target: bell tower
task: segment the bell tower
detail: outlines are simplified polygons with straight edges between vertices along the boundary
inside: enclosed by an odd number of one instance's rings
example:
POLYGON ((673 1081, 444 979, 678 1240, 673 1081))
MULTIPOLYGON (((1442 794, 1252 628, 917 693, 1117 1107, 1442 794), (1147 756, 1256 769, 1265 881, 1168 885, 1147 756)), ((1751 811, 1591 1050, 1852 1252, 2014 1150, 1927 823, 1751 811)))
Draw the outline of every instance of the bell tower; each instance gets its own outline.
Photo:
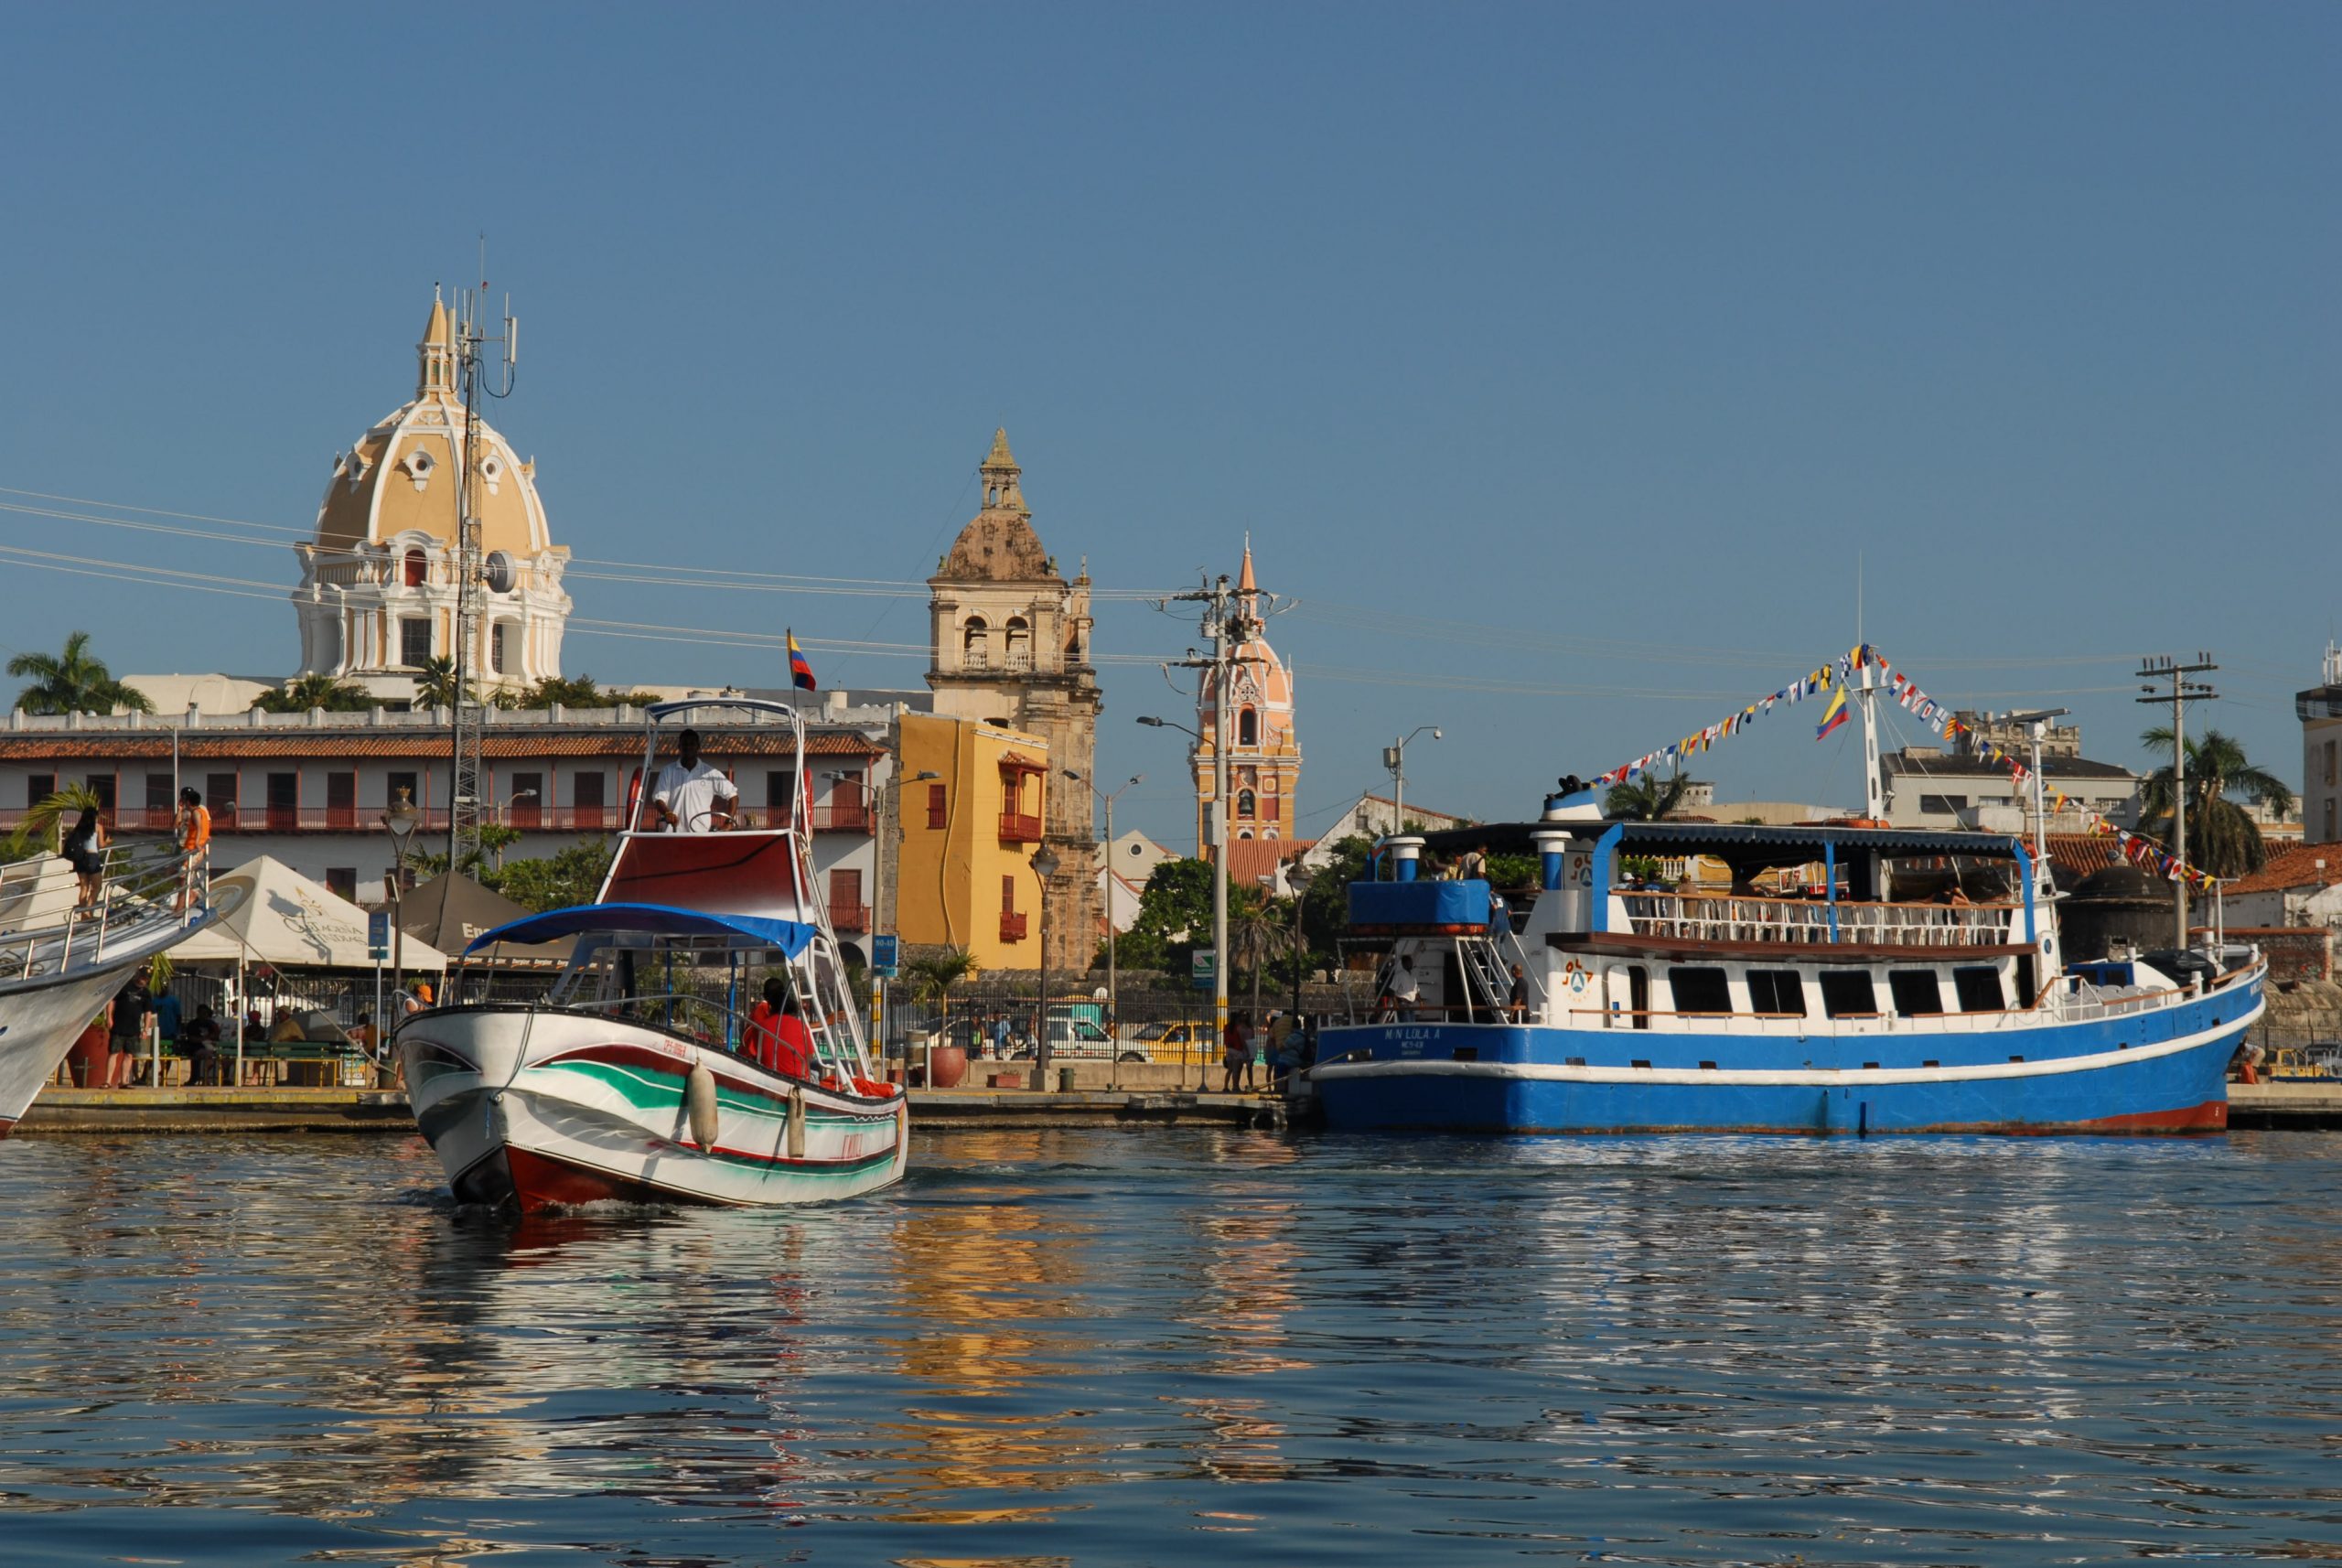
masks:
POLYGON ((1004 430, 997 430, 989 452, 979 465, 983 507, 962 532, 930 579, 930 684, 938 714, 999 723, 1039 736, 1048 746, 1048 774, 1044 781, 1042 837, 1060 864, 1047 888, 1047 965, 1053 971, 1085 972, 1104 934, 1091 793, 1096 723, 1103 701, 1090 660, 1090 581, 1085 568, 1068 583, 1035 532, 1004 430))
MULTIPOLYGON (((1235 671, 1231 682, 1233 702, 1228 735, 1230 798, 1227 826, 1231 839, 1288 839, 1297 836, 1297 783, 1301 759, 1295 731, 1292 674, 1262 636, 1237 644, 1235 671)), ((1197 732, 1205 738, 1190 750, 1197 796, 1198 856, 1209 856, 1209 826, 1215 783, 1215 702, 1209 671, 1199 679, 1197 732)), ((1248 624, 1259 625, 1259 591, 1248 537, 1236 591, 1248 624)))

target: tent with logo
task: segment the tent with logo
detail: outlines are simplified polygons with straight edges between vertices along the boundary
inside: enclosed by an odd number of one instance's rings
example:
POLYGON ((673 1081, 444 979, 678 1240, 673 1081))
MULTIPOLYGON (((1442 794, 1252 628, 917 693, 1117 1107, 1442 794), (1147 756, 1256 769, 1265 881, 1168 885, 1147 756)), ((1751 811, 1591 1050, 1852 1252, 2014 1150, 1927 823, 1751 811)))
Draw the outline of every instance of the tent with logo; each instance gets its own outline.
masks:
MULTIPOLYGON (((466 876, 445 873, 403 895, 401 926, 410 944, 420 940, 445 953, 463 953, 473 940, 490 930, 530 918, 532 910, 466 876)), ((506 944, 482 952, 480 959, 501 964, 535 963, 566 964, 575 944, 573 938, 538 944, 506 944)))
MULTIPOLYGON (((245 995, 245 970, 263 964, 274 970, 332 969, 357 971, 376 968, 368 945, 369 912, 272 857, 263 855, 210 880, 210 901, 221 917, 169 952, 174 966, 233 965, 238 998, 245 995)), ((407 971, 445 972, 448 960, 435 946, 409 935, 403 945, 403 962, 407 971)), ((242 1082, 242 1009, 236 1013, 237 1082, 242 1082)))

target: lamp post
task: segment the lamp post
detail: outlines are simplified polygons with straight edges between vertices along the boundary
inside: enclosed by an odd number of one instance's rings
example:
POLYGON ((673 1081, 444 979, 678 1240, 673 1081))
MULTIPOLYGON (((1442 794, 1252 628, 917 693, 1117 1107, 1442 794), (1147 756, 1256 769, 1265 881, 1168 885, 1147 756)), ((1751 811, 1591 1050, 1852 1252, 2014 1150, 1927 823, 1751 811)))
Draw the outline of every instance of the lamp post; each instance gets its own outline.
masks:
POLYGON ((1047 1089, 1052 1058, 1048 1026, 1047 949, 1048 929, 1048 881, 1059 868, 1059 858, 1044 843, 1033 855, 1030 863, 1040 887, 1040 929, 1037 1041, 1036 1048, 1036 1090, 1047 1089))
MULTIPOLYGON (((539 791, 532 788, 517 791, 506 799, 499 808, 498 816, 498 824, 502 827, 510 828, 510 813, 513 806, 520 800, 537 798, 539 791)), ((500 873, 504 845, 500 843, 496 849, 496 867, 500 873)))
POLYGON ((383 811, 381 821, 392 839, 395 864, 388 880, 392 913, 393 991, 403 993, 403 899, 404 864, 410 842, 420 822, 421 815, 411 801, 407 789, 399 789, 396 800, 383 811))
MULTIPOLYGON (((886 809, 887 792, 893 792, 899 808, 899 784, 906 780, 898 774, 892 774, 883 785, 865 786, 873 801, 874 820, 872 826, 874 862, 869 935, 873 938, 871 977, 870 1021, 871 1041, 882 1058, 886 1056, 882 1031, 884 980, 876 962, 876 941, 883 910, 884 874, 886 857, 886 834, 888 818, 886 809)), ((941 777, 936 770, 925 769, 910 776, 908 781, 930 781, 941 777)))
POLYGON ((1144 775, 1133 775, 1123 785, 1110 792, 1099 789, 1095 784, 1072 769, 1061 769, 1067 779, 1086 784, 1104 805, 1104 837, 1108 851, 1106 865, 1110 875, 1105 889, 1109 968, 1108 1027, 1111 1058, 1119 1058, 1119 1041, 1116 1032, 1119 1021, 1119 1005, 1116 953, 1116 929, 1112 912, 1113 876, 1112 861, 1113 805, 1120 794, 1143 781, 1144 775))
POLYGON ((1416 737, 1428 731, 1435 742, 1444 738, 1442 732, 1436 725, 1422 725, 1384 749, 1383 765, 1393 777, 1393 833, 1404 833, 1406 830, 1403 815, 1404 752, 1408 745, 1416 737))

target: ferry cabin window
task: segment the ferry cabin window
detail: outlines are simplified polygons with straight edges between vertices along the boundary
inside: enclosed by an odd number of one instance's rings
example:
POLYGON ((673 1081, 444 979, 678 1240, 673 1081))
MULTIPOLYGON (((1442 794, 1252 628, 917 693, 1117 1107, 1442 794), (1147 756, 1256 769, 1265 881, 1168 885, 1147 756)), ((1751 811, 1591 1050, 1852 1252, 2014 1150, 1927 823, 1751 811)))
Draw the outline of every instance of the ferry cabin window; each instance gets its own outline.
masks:
POLYGON ((1906 1016, 1937 1015, 1943 1012, 1940 986, 1937 973, 1931 970, 1896 970, 1890 972, 1888 978, 1896 1012, 1906 1016))
POLYGON ((1761 1015, 1804 1016, 1806 1012, 1800 976, 1794 971, 1757 971, 1748 972, 1747 980, 1752 1012, 1761 1015))
POLYGON ((1632 1028, 1648 1029, 1650 1003, 1649 976, 1646 966, 1637 965, 1628 968, 1629 992, 1629 1007, 1632 1016, 1632 1028))
POLYGON ((1867 972, 1825 972, 1818 976, 1824 1013, 1833 1018, 1853 1015, 1875 1015, 1878 1011, 1871 975, 1867 972))
POLYGON ((1732 1012, 1730 993, 1724 971, 1720 968, 1702 967, 1670 967, 1668 974, 1675 1012, 1681 1013, 1726 1015, 1732 1012))
POLYGON ((1980 966, 1961 966, 1954 969, 1953 977, 1960 1012, 1991 1012, 2004 1010, 2007 1004, 2000 972, 1994 968, 1980 966))

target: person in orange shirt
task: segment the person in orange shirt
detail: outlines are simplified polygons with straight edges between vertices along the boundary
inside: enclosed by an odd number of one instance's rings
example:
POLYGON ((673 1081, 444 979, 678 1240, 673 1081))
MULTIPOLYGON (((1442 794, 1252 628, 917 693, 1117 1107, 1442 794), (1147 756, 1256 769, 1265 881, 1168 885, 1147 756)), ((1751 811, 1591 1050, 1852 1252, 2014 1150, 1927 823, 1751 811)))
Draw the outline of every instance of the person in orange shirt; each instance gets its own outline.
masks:
POLYGON ((210 814, 203 804, 200 792, 190 787, 180 791, 174 832, 184 858, 177 909, 183 914, 198 900, 208 901, 208 858, 211 832, 210 814))

